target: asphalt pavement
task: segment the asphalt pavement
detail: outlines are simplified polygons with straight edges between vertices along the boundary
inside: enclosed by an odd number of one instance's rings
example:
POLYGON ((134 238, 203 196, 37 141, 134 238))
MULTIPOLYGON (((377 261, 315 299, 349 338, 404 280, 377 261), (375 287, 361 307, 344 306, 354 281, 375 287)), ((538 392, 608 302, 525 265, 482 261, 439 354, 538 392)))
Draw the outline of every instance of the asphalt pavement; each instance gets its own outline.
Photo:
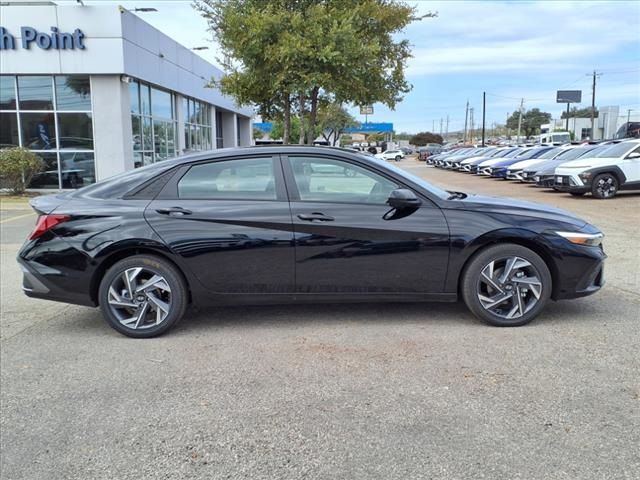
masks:
POLYGON ((627 194, 606 202, 555 194, 524 186, 437 170, 407 158, 399 165, 446 188, 510 196, 543 202, 573 211, 604 229, 607 260, 605 289, 593 297, 550 304, 541 317, 528 326, 510 329, 491 328, 479 322, 460 304, 417 304, 233 307, 193 311, 169 334, 153 340, 135 340, 121 336, 106 325, 96 309, 29 299, 20 292, 20 273, 14 257, 36 218, 24 204, 2 204, 0 211, 1 248, 0 391, 0 479, 206 479, 229 478, 266 479, 410 479, 640 479, 640 230, 639 226, 640 194, 627 194))

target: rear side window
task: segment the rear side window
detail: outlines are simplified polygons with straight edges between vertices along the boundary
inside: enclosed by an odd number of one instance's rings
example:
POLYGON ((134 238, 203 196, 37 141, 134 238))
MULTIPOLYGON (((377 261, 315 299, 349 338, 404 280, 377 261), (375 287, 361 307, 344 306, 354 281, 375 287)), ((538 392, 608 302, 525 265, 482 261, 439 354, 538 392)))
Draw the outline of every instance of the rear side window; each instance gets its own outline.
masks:
POLYGON ((178 183, 178 197, 186 199, 236 199, 259 200, 276 200, 276 194, 273 158, 263 158, 228 160, 196 165, 191 167, 178 183))

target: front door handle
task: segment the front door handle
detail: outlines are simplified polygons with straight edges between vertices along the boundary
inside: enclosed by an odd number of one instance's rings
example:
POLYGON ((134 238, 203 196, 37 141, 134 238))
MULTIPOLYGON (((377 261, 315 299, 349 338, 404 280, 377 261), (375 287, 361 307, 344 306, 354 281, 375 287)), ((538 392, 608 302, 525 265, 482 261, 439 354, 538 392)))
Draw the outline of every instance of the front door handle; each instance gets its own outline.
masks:
POLYGON ((156 212, 163 215, 176 216, 181 216, 193 214, 190 210, 179 207, 175 206, 177 207, 162 208, 156 209, 156 212))
POLYGON ((314 222, 312 221, 334 221, 334 218, 330 216, 324 214, 320 212, 314 212, 310 214, 298 214, 297 217, 302 220, 314 222))

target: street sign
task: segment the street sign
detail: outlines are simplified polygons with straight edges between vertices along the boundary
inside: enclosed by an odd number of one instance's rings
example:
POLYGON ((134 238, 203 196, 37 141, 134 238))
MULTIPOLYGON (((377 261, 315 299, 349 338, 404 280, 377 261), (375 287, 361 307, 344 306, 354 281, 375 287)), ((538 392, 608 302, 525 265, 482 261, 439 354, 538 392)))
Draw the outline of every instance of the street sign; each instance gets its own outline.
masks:
POLYGON ((373 106, 371 105, 367 105, 363 106, 360 106, 360 114, 363 115, 373 115, 374 111, 373 106))
POLYGON ((582 94, 581 90, 559 90, 557 92, 557 96, 556 103, 581 103, 581 94, 582 94))

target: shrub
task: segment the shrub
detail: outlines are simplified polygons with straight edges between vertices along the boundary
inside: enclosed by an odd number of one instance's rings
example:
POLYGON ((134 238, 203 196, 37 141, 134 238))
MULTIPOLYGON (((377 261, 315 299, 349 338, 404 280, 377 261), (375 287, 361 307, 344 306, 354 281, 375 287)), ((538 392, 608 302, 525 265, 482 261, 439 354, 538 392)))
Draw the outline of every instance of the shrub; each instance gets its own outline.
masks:
POLYGON ((24 148, 18 147, 0 150, 0 177, 5 185, 12 190, 13 194, 22 194, 34 175, 45 168, 45 163, 41 158, 29 150, 24 148))

